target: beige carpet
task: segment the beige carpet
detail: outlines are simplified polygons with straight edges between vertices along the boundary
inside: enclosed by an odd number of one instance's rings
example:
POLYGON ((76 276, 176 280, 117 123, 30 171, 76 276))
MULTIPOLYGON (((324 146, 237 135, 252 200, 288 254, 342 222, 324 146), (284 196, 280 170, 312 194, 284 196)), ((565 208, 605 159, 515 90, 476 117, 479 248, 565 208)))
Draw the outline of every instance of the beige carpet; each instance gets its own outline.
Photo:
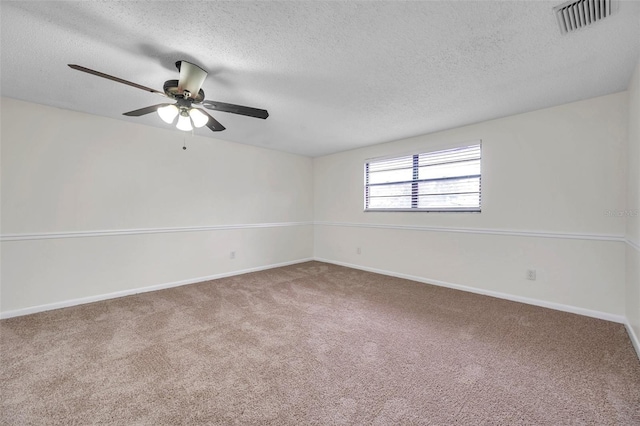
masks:
POLYGON ((349 425, 547 424, 640 425, 640 365, 623 325, 316 262, 308 263, 1 321, 0 424, 162 424, 349 425))

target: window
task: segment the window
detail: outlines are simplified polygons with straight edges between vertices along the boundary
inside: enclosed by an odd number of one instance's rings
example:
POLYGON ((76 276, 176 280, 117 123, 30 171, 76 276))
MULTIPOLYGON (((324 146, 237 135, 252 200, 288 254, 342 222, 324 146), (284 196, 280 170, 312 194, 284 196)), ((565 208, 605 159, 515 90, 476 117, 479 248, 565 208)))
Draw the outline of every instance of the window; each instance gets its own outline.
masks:
POLYGON ((392 158, 370 160, 365 165, 365 211, 450 211, 479 212, 481 199, 481 143, 473 145, 438 151, 392 158))

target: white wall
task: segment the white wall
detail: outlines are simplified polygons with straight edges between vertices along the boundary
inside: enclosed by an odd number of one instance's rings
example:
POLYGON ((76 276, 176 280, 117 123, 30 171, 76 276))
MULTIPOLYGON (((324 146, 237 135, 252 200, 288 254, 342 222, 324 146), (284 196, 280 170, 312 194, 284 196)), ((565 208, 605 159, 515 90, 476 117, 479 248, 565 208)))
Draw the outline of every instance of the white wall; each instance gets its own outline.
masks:
POLYGON ((627 214, 626 238, 628 242, 626 250, 626 313, 628 321, 635 335, 637 350, 640 356, 640 345, 638 341, 640 334, 640 61, 636 68, 629 87, 629 118, 627 166, 627 214))
POLYGON ((466 286, 481 292, 491 292, 571 307, 580 312, 622 318, 625 313, 625 218, 607 215, 607 211, 622 211, 626 206, 627 92, 611 95, 431 134, 314 159, 315 256, 322 259, 409 276, 438 283, 466 286), (397 213, 363 212, 363 164, 367 158, 431 150, 482 139, 482 213, 397 213), (531 268, 538 270, 538 281, 525 280, 525 271, 531 268), (361 247, 361 254, 356 254, 356 247, 361 247))
POLYGON ((640 335, 640 264, 637 246, 640 236, 639 218, 605 213, 638 209, 640 149, 638 133, 638 69, 629 91, 612 95, 319 158, 309 158, 201 137, 190 138, 187 151, 183 151, 180 133, 2 98, 2 217, 0 312, 5 316, 61 305, 74 300, 86 301, 171 284, 178 284, 315 257, 319 259, 411 277, 440 284, 466 286, 471 290, 572 308, 577 312, 618 319, 625 316, 640 335), (483 213, 363 213, 363 164, 367 158, 440 148, 483 139, 483 213), (525 270, 536 268, 538 281, 526 281, 525 270), (231 250, 237 252, 237 259, 228 259, 231 250))
POLYGON ((109 293, 132 292, 145 287, 181 282, 305 259, 313 256, 313 234, 312 163, 310 158, 197 136, 187 138, 188 150, 182 151, 183 133, 172 129, 161 129, 2 98, 1 136, 2 194, 2 263, 0 295, 0 311, 5 316, 38 307, 55 306, 68 300, 98 297, 109 293), (230 260, 229 251, 236 251, 236 259, 230 260))

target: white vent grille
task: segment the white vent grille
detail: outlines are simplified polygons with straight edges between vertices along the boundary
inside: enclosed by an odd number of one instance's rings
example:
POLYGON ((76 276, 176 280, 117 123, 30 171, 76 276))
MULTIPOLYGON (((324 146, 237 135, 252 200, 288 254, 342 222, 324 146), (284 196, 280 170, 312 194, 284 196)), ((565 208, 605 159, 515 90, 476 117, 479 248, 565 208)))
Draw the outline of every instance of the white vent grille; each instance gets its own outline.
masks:
POLYGON ((575 1, 570 1, 554 8, 560 29, 561 33, 565 34, 590 25, 609 16, 617 11, 618 4, 618 0, 577 0, 575 1))

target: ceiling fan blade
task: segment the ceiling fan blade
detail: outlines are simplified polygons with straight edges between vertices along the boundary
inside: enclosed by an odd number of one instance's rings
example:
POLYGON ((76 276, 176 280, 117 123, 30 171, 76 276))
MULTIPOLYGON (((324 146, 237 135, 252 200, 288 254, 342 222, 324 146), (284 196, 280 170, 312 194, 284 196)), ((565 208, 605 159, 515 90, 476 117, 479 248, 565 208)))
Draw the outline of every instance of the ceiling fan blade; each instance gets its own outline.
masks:
POLYGON ((104 78, 124 84, 143 90, 153 93, 156 93, 166 97, 166 93, 135 83, 113 76, 97 71, 81 66, 73 64, 67 64, 70 68, 104 78))
POLYGON ((266 110, 243 106, 213 101, 206 100, 201 104, 206 108, 213 110, 238 114, 257 118, 266 119, 269 115, 268 111, 266 110))
POLYGON ((162 104, 160 104, 147 107, 123 113, 123 115, 128 116, 133 116, 135 117, 144 115, 157 111, 157 109, 164 106, 170 105, 172 104, 166 103, 162 104))
POLYGON ((197 65, 184 61, 179 61, 176 65, 179 69, 180 73, 178 87, 179 92, 187 91, 191 93, 191 97, 195 98, 206 78, 208 73, 197 65))
POLYGON ((225 127, 214 118, 207 112, 205 110, 199 109, 198 110, 200 111, 204 114, 209 117, 209 121, 206 125, 209 129, 215 132, 216 131, 221 131, 225 130, 225 127))

